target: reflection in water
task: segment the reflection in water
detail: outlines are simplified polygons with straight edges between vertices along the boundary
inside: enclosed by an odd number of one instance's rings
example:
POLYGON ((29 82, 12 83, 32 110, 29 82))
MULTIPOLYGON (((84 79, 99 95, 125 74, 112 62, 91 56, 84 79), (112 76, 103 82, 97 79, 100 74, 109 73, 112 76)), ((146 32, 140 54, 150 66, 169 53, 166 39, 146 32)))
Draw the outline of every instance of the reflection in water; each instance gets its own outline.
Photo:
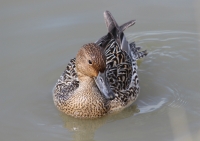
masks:
POLYGON ((179 108, 185 105, 186 103, 187 105, 187 101, 186 98, 182 95, 180 93, 181 89, 180 91, 177 84, 174 84, 174 86, 171 86, 171 88, 167 86, 166 87, 171 93, 173 96, 173 100, 167 105, 170 107, 175 108, 179 108))
POLYGON ((139 110, 136 105, 131 105, 131 106, 127 108, 122 111, 110 114, 101 118, 93 119, 80 119, 74 118, 70 116, 66 115, 62 113, 61 112, 61 116, 63 119, 65 127, 71 131, 75 132, 74 133, 74 141, 94 141, 94 135, 96 130, 108 122, 111 122, 122 119, 127 118, 134 115, 134 114, 139 112, 139 110))
POLYGON ((192 136, 191 138, 191 134, 188 127, 188 120, 186 116, 185 110, 181 107, 180 106, 178 111, 173 109, 169 109, 168 112, 169 117, 171 125, 172 128, 171 128, 175 137, 182 137, 177 140, 184 141, 193 141, 192 136), (174 115, 178 115, 179 116, 174 116, 174 115), (181 135, 184 133, 184 136, 181 135))

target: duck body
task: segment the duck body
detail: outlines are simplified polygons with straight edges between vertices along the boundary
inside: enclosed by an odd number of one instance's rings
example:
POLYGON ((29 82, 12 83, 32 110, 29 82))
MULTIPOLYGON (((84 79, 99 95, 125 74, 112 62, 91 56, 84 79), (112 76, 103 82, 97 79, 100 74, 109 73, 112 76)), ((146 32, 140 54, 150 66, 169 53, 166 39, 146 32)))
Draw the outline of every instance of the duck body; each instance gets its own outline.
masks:
MULTIPOLYGON (((79 84, 79 87, 74 91, 72 95, 67 98, 67 100, 62 99, 62 104, 57 107, 61 108, 60 110, 65 112, 66 114, 79 118, 95 118, 100 117, 106 114, 110 109, 109 102, 101 93, 95 85, 96 85, 94 81, 89 79, 84 79, 84 82, 79 84)), ((59 101, 58 102, 60 105, 59 101)))
POLYGON ((93 52, 88 51, 88 49, 84 47, 87 51, 80 53, 80 50, 75 59, 71 59, 64 72, 60 77, 54 88, 53 93, 53 97, 54 103, 59 110, 65 113, 74 117, 81 118, 95 118, 100 117, 112 112, 121 110, 133 103, 137 98, 139 94, 139 81, 137 73, 137 60, 147 55, 146 51, 139 52, 140 47, 136 47, 134 42, 130 44, 127 41, 124 35, 123 31, 127 28, 133 25, 136 21, 131 21, 126 23, 119 27, 109 11, 104 12, 104 17, 108 31, 108 34, 102 37, 94 43, 85 45, 86 46, 95 46, 90 48, 93 52), (97 73, 91 69, 91 64, 97 71, 97 73), (90 58, 94 58, 94 60, 88 59, 88 53, 90 58), (96 52, 101 52, 102 55, 96 54, 96 52), (98 85, 103 82, 105 86, 98 85), (101 79, 95 80, 101 75, 101 79), (84 65, 88 63, 89 62, 88 66, 84 65), (100 69, 96 66, 101 66, 100 69), (93 72, 93 75, 89 74, 93 72), (86 60, 84 64, 84 59, 86 60), (87 54, 85 58, 85 54, 87 54), (79 65, 82 63, 83 65, 79 65))

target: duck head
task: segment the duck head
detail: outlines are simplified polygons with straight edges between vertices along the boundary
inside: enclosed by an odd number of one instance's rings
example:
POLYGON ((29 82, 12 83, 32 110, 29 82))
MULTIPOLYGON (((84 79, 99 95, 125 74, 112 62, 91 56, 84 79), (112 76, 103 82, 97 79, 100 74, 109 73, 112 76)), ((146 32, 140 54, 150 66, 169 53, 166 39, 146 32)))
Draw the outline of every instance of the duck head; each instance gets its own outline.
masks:
POLYGON ((96 85, 100 91, 105 97, 107 99, 111 100, 115 97, 113 92, 112 91, 106 78, 106 57, 104 53, 103 49, 94 43, 91 43, 84 45, 79 51, 76 57, 76 69, 79 80, 81 82, 87 79, 94 79, 96 85))

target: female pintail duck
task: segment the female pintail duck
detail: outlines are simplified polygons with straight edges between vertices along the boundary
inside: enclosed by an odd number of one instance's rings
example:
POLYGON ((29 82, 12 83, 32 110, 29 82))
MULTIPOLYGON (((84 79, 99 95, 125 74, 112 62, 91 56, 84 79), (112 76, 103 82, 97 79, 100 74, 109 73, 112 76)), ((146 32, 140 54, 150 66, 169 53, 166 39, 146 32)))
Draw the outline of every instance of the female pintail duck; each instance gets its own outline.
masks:
POLYGON ((65 70, 56 84, 53 91, 53 99, 56 106, 59 110, 65 113, 74 117, 81 118, 95 118, 100 117, 109 113, 120 110, 128 106, 136 100, 138 96, 139 92, 139 81, 137 73, 137 66, 136 61, 141 58, 147 55, 146 50, 139 53, 140 47, 136 47, 134 42, 129 44, 124 35, 123 31, 127 28, 133 25, 136 22, 133 20, 122 25, 123 26, 118 26, 118 25, 113 17, 110 12, 106 11, 105 10, 104 15, 105 22, 108 30, 108 34, 104 36, 94 43, 90 43, 83 46, 79 51, 76 57, 70 61, 65 70))

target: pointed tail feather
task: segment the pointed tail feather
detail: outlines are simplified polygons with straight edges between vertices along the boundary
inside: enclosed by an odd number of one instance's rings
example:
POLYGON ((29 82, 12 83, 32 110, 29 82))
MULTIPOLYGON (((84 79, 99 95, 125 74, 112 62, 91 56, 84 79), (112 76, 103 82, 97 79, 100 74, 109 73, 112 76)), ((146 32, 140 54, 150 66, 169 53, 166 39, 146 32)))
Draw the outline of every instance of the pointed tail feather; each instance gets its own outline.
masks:
POLYGON ((127 22, 120 26, 121 31, 123 31, 131 26, 135 24, 135 20, 130 20, 132 21, 127 22))
POLYGON ((119 27, 117 23, 112 15, 109 11, 105 11, 104 14, 104 19, 109 33, 107 34, 110 34, 111 38, 116 39, 114 40, 118 43, 122 50, 126 51, 128 54, 130 50, 129 47, 128 42, 125 37, 123 31, 127 28, 134 24, 134 21, 130 21, 126 23, 119 27))
POLYGON ((104 18, 106 26, 107 26, 108 32, 110 32, 114 29, 113 28, 117 27, 115 28, 120 29, 117 23, 112 15, 109 11, 105 11, 104 14, 104 18))
POLYGON ((122 50, 127 52, 132 58, 133 59, 137 59, 135 60, 142 58, 147 55, 147 50, 139 52, 139 49, 140 51, 141 47, 136 47, 135 43, 133 42, 129 44, 124 35, 123 31, 130 27, 131 26, 135 24, 135 20, 132 20, 123 24, 124 25, 118 26, 118 25, 116 21, 112 15, 109 11, 105 11, 104 14, 104 18, 105 22, 108 32, 108 34, 102 37, 98 40, 95 43, 104 48, 105 48, 107 44, 111 39, 115 39, 116 42, 120 45, 122 50))

